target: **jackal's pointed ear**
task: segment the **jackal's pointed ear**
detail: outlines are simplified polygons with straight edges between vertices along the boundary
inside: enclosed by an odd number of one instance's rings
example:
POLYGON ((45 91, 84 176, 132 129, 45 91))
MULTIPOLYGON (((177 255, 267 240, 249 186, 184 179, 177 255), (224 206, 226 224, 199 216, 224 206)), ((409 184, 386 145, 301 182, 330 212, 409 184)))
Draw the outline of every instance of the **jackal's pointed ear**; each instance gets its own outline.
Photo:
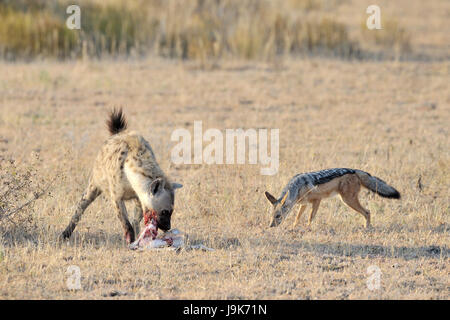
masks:
POLYGON ((288 190, 280 202, 281 205, 285 205, 284 204, 289 194, 289 192, 288 190))
POLYGON ((172 183, 172 186, 174 190, 178 189, 183 187, 183 185, 178 183, 172 183))
POLYGON ((275 205, 277 201, 277 199, 268 192, 266 190, 265 194, 266 198, 271 202, 271 204, 275 205))
POLYGON ((157 178, 151 183, 150 188, 151 193, 154 195, 164 188, 165 182, 162 178, 157 178))

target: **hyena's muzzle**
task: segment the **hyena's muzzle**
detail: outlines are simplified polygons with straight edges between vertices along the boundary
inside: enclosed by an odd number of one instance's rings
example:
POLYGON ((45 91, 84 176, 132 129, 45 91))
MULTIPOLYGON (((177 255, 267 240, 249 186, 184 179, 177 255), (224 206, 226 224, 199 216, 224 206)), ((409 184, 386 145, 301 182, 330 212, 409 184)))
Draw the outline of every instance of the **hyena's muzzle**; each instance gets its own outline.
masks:
POLYGON ((165 232, 171 229, 171 219, 172 211, 174 210, 162 210, 160 214, 157 215, 157 227, 165 232))
POLYGON ((173 210, 163 210, 159 213, 153 210, 150 210, 144 213, 144 223, 146 226, 153 216, 157 217, 156 218, 156 223, 158 228, 165 232, 171 229, 171 218, 173 210))

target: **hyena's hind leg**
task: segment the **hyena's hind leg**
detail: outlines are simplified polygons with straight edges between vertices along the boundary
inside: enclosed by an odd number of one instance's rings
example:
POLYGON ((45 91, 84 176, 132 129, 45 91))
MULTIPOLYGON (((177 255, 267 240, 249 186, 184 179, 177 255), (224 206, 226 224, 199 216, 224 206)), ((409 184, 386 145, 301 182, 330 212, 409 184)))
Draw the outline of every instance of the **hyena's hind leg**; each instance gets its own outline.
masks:
POLYGON ((113 205, 117 212, 119 220, 120 220, 125 234, 125 238, 128 243, 131 243, 135 241, 135 237, 133 228, 128 219, 127 211, 123 200, 113 200, 113 205))
POLYGON ((72 217, 69 224, 63 232, 62 231, 61 238, 64 239, 69 238, 80 220, 82 215, 88 206, 101 194, 101 190, 90 183, 76 207, 75 213, 72 217))
POLYGON ((133 223, 132 221, 134 231, 136 236, 138 236, 140 232, 140 223, 143 217, 143 210, 140 202, 139 199, 134 199, 135 206, 134 210, 133 223))

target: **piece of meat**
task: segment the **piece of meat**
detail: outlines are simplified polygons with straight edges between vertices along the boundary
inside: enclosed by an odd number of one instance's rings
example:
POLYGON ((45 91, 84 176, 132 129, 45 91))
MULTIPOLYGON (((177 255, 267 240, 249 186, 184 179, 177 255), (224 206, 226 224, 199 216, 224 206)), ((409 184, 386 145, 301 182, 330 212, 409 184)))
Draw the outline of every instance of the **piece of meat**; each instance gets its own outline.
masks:
POLYGON ((169 246, 173 245, 173 238, 169 235, 163 236, 157 240, 158 230, 156 216, 156 212, 153 210, 144 214, 144 219, 145 227, 136 241, 129 245, 129 249, 136 249, 144 247, 148 247, 155 248, 164 246, 168 245, 169 246))

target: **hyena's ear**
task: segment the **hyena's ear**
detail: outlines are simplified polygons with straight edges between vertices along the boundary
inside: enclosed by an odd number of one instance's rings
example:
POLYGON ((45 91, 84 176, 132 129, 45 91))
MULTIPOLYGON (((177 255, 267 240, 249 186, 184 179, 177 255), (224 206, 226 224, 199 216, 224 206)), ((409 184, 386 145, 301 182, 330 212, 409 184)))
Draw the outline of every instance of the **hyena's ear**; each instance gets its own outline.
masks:
POLYGON ((165 182, 162 178, 157 178, 151 183, 150 188, 151 193, 154 195, 164 188, 165 182))
POLYGON ((285 195, 280 202, 281 205, 285 205, 284 204, 289 194, 289 190, 288 193, 287 191, 285 195))
POLYGON ((266 198, 271 202, 271 204, 275 205, 277 201, 277 199, 268 192, 266 190, 265 194, 266 198))
POLYGON ((183 185, 178 183, 172 183, 172 186, 174 190, 178 189, 183 187, 183 185))

